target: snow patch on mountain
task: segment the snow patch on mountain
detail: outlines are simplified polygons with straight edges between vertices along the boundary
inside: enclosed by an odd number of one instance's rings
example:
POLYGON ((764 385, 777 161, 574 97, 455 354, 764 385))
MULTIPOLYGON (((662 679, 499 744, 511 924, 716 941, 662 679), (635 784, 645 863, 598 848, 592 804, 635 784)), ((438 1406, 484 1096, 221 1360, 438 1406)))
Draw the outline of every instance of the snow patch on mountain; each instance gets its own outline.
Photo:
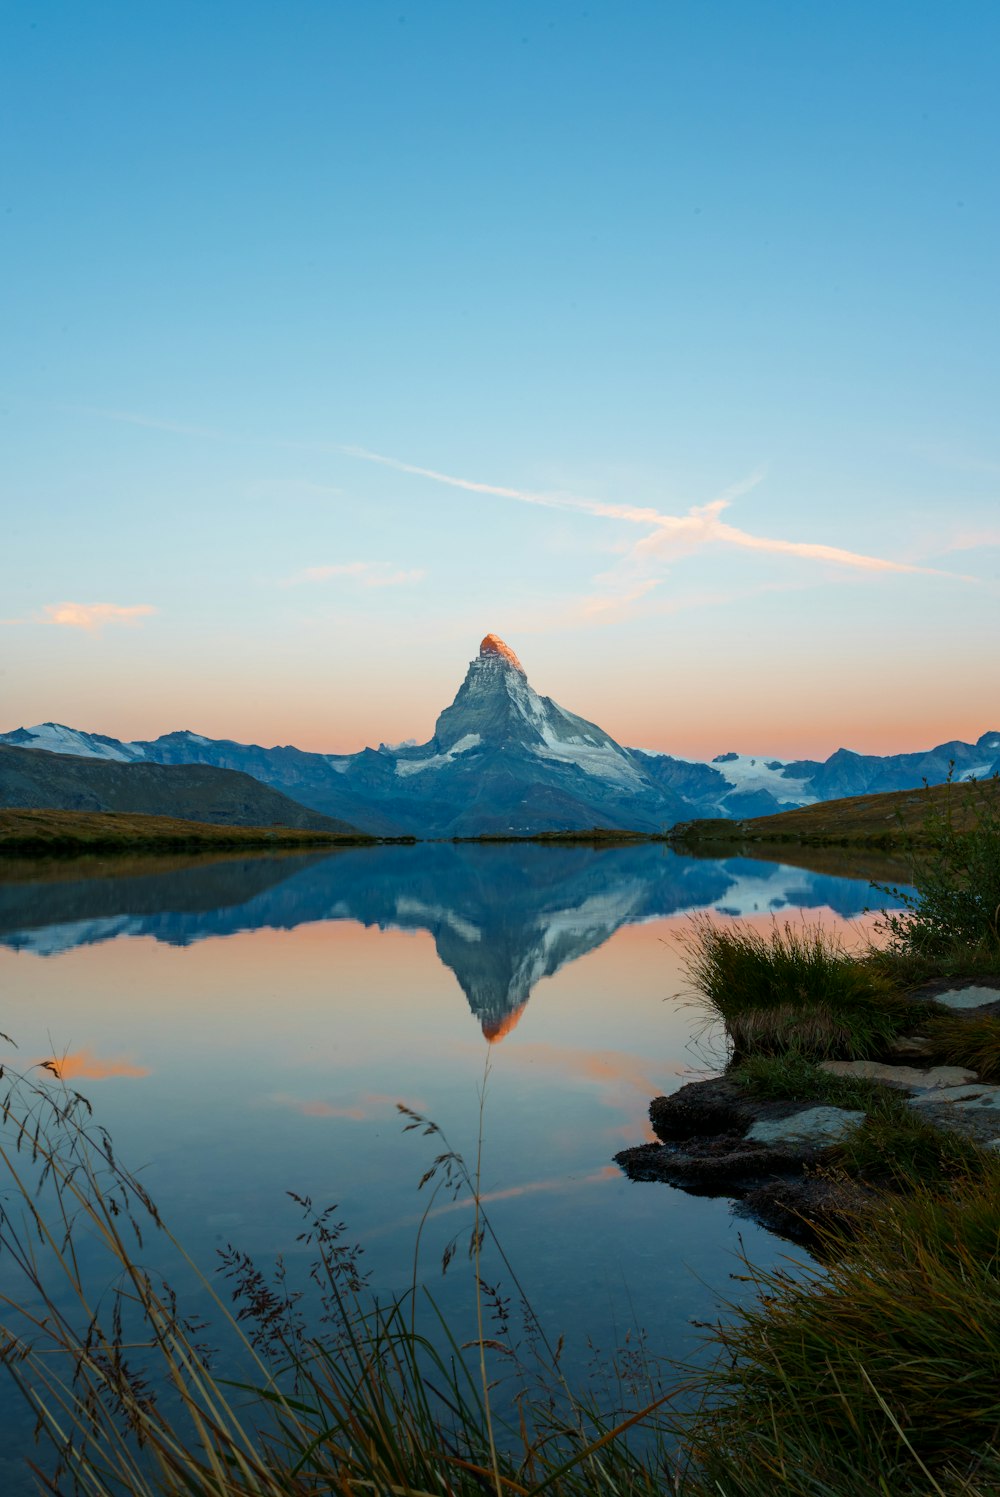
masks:
POLYGON ((533 749, 537 756, 562 763, 573 763, 595 778, 615 781, 630 788, 641 789, 646 788, 640 775, 622 756, 609 745, 589 743, 580 738, 561 739, 546 726, 542 730, 546 746, 533 749))
POLYGON ((989 762, 966 770, 958 777, 962 782, 967 781, 976 780, 989 777, 993 765, 989 762))
POLYGON ((768 756, 752 756, 737 754, 733 756, 720 756, 712 761, 710 767, 717 769, 734 790, 747 794, 764 791, 770 794, 778 801, 794 802, 799 805, 815 804, 817 797, 808 789, 808 781, 785 776, 783 762, 768 756))
POLYGON ((481 736, 477 733, 469 733, 462 737, 445 752, 422 760, 403 760, 397 763, 395 771, 398 776, 407 776, 432 768, 440 768, 451 763, 456 756, 467 752, 481 743, 481 736))
POLYGON ((324 755, 323 758, 327 765, 336 772, 342 774, 347 772, 351 766, 353 760, 351 756, 340 756, 324 755))
POLYGON ((131 745, 116 746, 102 741, 99 737, 52 722, 47 722, 3 736, 4 740, 22 747, 37 749, 47 752, 68 754, 77 757, 94 758, 124 762, 144 756, 142 750, 131 745))

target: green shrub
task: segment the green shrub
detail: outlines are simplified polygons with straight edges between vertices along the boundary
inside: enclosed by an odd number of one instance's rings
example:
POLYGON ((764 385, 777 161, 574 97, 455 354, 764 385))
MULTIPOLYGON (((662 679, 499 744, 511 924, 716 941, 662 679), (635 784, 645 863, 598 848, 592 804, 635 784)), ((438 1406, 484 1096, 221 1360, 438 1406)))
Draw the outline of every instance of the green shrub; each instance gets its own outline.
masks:
POLYGON ((888 934, 890 951, 939 955, 952 951, 956 943, 968 948, 984 945, 1000 958, 1000 815, 995 798, 977 798, 972 781, 963 805, 964 817, 957 818, 950 797, 941 808, 930 808, 918 846, 910 845, 916 893, 877 886, 901 899, 905 908, 899 912, 882 911, 882 927, 888 934))

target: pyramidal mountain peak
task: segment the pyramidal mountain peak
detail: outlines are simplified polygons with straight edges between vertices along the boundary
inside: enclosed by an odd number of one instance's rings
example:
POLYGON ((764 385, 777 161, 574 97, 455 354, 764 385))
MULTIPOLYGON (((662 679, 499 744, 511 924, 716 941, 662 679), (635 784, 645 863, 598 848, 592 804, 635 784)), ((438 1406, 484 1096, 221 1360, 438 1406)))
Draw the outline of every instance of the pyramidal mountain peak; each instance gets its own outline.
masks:
POLYGON ((479 658, 498 657, 517 670, 523 675, 526 675, 524 669, 515 653, 510 648, 499 636, 493 633, 488 633, 483 639, 480 645, 479 658))
MULTIPOLYGON (((522 834, 601 827, 657 832, 681 820, 710 816, 744 818, 840 797, 940 784, 952 771, 958 779, 985 778, 1000 771, 1000 732, 990 731, 973 744, 956 741, 916 752, 882 756, 839 751, 823 761, 782 759, 728 752, 708 762, 683 760, 655 751, 624 747, 598 725, 572 713, 533 688, 515 652, 492 631, 484 636, 451 704, 440 713, 430 741, 386 743, 351 754, 327 754, 208 738, 190 730, 168 732, 154 740, 130 742, 50 721, 0 734, 0 805, 45 804, 17 782, 3 746, 107 762, 116 775, 144 766, 199 764, 240 771, 309 808, 377 835, 410 835, 429 838, 522 834)), ((642 689, 655 692, 655 682, 647 678, 642 689)))

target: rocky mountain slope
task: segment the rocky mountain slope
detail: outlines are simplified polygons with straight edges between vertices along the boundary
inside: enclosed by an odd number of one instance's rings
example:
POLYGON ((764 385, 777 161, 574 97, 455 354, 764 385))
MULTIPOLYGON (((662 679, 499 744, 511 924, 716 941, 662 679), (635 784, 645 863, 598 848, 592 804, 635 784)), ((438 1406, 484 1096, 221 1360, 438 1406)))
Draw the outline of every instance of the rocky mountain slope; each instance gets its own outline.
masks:
POLYGON ((132 763, 60 753, 40 753, 29 748, 0 743, 0 806, 7 808, 48 808, 74 811, 136 813, 231 826, 261 827, 274 825, 316 831, 351 833, 355 828, 299 804, 247 774, 199 764, 169 766, 153 763, 132 763))
POLYGON ((985 777, 1000 769, 1000 732, 985 733, 975 745, 956 741, 923 752, 871 757, 840 749, 825 761, 792 761, 728 752, 705 763, 624 747, 603 730, 535 692, 514 652, 494 634, 486 635, 452 704, 439 715, 431 741, 419 746, 381 746, 346 755, 308 753, 291 746, 269 748, 207 738, 189 731, 172 732, 152 741, 127 742, 49 723, 0 735, 0 742, 117 763, 205 764, 246 773, 315 810, 379 835, 410 834, 420 837, 520 834, 601 826, 658 832, 678 821, 702 817, 744 818, 775 813, 834 797, 913 788, 945 780, 952 764, 957 778, 985 777))

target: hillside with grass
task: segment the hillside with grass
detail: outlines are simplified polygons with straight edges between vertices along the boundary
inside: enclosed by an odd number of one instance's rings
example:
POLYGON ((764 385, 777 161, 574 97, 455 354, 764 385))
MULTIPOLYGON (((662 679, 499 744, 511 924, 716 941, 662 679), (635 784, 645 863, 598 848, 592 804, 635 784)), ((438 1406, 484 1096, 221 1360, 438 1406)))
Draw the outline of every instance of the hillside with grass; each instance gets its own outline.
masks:
POLYGON ((376 840, 352 829, 342 831, 279 826, 247 826, 202 822, 185 818, 112 812, 83 812, 46 809, 0 810, 0 854, 88 853, 97 851, 182 850, 246 849, 283 847, 302 848, 324 845, 351 845, 376 840))
MULTIPOLYGON (((81 813, 121 813, 248 828, 275 826, 335 834, 356 835, 356 827, 308 808, 244 772, 196 764, 127 763, 0 745, 0 807, 12 810, 42 809, 81 813)), ((85 823, 80 819, 79 835, 85 823)))
POLYGON ((931 844, 941 824, 949 820, 957 830, 971 827, 985 808, 1000 812, 1000 779, 994 777, 985 781, 953 782, 911 790, 856 796, 822 802, 776 814, 735 821, 699 820, 676 824, 671 833, 671 840, 687 844, 710 842, 788 842, 868 846, 886 848, 931 844))

